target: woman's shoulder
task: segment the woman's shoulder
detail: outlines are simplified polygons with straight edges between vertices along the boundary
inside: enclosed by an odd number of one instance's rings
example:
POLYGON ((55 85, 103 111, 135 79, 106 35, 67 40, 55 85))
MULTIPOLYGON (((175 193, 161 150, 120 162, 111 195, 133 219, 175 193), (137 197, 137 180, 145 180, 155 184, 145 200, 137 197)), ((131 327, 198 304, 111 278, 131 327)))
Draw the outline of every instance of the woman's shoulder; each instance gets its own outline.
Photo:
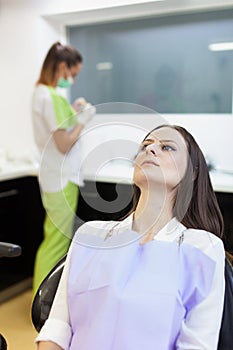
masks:
POLYGON ((216 258, 219 256, 225 256, 224 246, 222 240, 218 237, 212 233, 201 229, 196 229, 190 228, 185 231, 184 236, 184 242, 193 246, 199 249, 203 252, 212 257, 212 258, 216 258))
POLYGON ((112 221, 95 220, 91 221, 88 221, 81 225, 78 229, 75 234, 75 236, 77 236, 81 234, 85 234, 96 235, 103 238, 105 237, 109 230, 113 229, 117 224, 118 226, 119 221, 112 221))
POLYGON ((36 93, 41 93, 48 94, 49 92, 49 87, 47 85, 43 84, 36 84, 34 90, 36 93))
POLYGON ((48 87, 49 86, 47 86, 43 84, 37 84, 34 89, 34 93, 33 96, 34 98, 42 100, 43 99, 51 99, 50 91, 48 87))
POLYGON ((91 247, 104 247, 106 244, 106 240, 108 236, 112 231, 115 226, 118 225, 118 221, 88 221, 79 227, 74 236, 72 240, 72 246, 77 247, 75 248, 76 250, 78 246, 91 247))

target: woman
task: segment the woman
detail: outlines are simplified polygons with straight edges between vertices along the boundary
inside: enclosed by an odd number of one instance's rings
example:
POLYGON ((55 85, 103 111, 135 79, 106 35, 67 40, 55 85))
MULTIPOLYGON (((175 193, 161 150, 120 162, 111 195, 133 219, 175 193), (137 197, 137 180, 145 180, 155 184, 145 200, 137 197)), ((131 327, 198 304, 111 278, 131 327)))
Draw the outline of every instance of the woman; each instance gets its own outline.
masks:
POLYGON ((136 157, 134 171, 135 194, 132 212, 121 222, 107 222, 95 221, 84 224, 76 233, 68 254, 66 264, 49 317, 37 338, 39 350, 75 349, 128 350, 151 349, 168 350, 174 349, 185 350, 191 349, 210 350, 217 349, 224 299, 224 263, 225 255, 221 237, 223 229, 223 221, 210 180, 206 163, 202 153, 192 136, 183 128, 178 126, 162 125, 153 130, 146 136, 136 157), (100 239, 89 239, 96 234, 100 239))
POLYGON ((72 227, 78 199, 78 185, 82 184, 82 179, 77 174, 74 180, 73 175, 74 163, 79 159, 79 154, 71 151, 72 147, 77 141, 84 126, 93 115, 93 110, 89 109, 84 112, 80 113, 78 119, 76 111, 63 96, 57 92, 57 87, 68 88, 82 68, 82 56, 73 46, 61 45, 58 41, 49 49, 42 66, 40 76, 35 88, 32 103, 32 112, 35 140, 41 155, 39 178, 43 203, 46 213, 44 224, 44 239, 37 252, 34 272, 33 289, 35 293, 43 279, 60 258, 67 252, 72 236, 72 227))

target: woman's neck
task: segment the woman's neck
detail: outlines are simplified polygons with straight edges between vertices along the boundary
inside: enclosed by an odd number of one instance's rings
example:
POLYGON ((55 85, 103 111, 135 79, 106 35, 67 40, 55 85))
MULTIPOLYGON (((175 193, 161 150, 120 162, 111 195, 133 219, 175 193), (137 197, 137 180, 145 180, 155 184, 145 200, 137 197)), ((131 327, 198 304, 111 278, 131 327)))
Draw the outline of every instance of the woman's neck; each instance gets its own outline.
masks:
POLYGON ((163 193, 157 191, 156 193, 153 191, 141 191, 141 195, 136 209, 134 214, 133 225, 133 229, 143 236, 146 241, 153 239, 156 234, 172 219, 173 215, 173 211, 171 205, 172 201, 171 194, 166 193, 162 191, 163 193))

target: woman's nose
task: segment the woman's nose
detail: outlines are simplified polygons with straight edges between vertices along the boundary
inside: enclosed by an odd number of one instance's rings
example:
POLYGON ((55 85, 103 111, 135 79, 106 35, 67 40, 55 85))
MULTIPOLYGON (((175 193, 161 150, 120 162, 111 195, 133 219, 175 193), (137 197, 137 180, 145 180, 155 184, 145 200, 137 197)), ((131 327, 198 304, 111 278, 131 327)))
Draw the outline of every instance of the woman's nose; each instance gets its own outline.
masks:
POLYGON ((152 144, 151 144, 146 147, 146 151, 149 155, 151 152, 154 156, 158 156, 160 152, 160 148, 159 145, 158 145, 154 143, 152 144))

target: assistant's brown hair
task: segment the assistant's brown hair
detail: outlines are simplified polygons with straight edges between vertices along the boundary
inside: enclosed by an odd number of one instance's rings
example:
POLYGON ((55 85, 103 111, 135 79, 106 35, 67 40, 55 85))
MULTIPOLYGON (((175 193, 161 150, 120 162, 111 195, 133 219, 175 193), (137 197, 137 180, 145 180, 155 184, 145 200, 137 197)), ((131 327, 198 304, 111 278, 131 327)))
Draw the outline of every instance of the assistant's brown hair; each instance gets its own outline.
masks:
POLYGON ((82 56, 77 49, 72 46, 67 45, 63 45, 59 42, 57 42, 52 45, 47 54, 42 65, 40 75, 37 84, 52 85, 54 80, 55 76, 59 63, 65 62, 69 68, 83 62, 82 56))
MULTIPOLYGON (((212 185, 209 174, 207 163, 201 150, 194 138, 185 128, 175 125, 160 125, 151 131, 145 138, 154 131, 164 127, 168 127, 178 131, 182 136, 186 142, 188 153, 188 157, 187 168, 184 177, 178 187, 176 198, 174 198, 173 213, 178 220, 188 228, 202 229, 210 232, 219 237, 222 237, 224 228, 223 218, 212 185)), ((134 184, 133 206, 130 213, 135 210, 139 200, 140 194, 140 189, 134 184)))

